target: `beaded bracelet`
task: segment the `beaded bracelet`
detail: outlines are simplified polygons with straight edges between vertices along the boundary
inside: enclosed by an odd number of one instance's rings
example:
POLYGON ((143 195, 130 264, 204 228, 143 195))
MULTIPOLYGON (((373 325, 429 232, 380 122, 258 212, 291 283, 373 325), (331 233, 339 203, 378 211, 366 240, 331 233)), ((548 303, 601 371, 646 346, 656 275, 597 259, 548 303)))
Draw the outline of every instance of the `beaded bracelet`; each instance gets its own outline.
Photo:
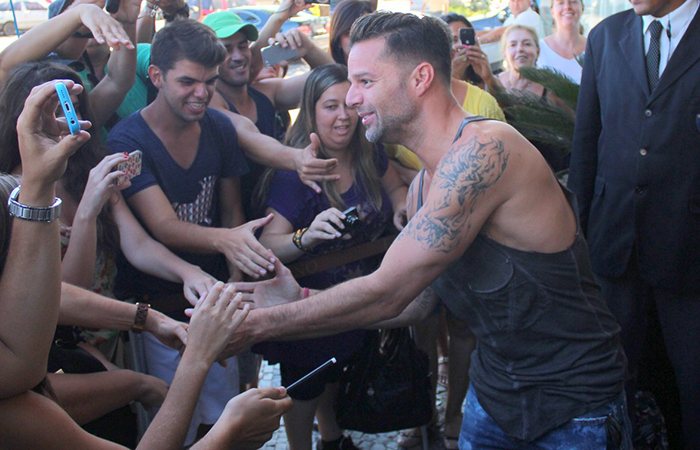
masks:
POLYGON ((297 229, 292 238, 292 240, 295 246, 299 249, 304 252, 306 252, 306 249, 304 249, 301 240, 303 235, 308 229, 308 227, 303 227, 305 228, 297 229))

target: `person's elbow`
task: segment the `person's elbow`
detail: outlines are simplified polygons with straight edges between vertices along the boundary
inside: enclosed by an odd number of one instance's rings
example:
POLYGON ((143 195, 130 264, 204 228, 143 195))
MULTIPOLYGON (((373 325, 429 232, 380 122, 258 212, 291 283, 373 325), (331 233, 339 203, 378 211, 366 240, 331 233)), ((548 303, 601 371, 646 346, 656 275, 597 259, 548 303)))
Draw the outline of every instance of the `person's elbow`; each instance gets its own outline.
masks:
POLYGON ((46 375, 47 371, 47 363, 37 364, 25 358, 15 356, 15 363, 4 358, 4 367, 0 376, 4 380, 0 389, 0 399, 6 399, 26 392, 39 385, 46 375))

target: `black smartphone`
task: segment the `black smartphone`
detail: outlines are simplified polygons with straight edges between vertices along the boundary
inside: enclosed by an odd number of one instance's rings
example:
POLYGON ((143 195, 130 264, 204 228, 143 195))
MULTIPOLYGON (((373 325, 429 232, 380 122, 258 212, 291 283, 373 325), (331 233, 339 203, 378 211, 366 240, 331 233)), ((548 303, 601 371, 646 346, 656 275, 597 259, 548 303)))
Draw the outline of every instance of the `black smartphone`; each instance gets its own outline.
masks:
POLYGON ((111 14, 113 14, 117 13, 120 7, 120 0, 106 0, 105 9, 105 10, 111 14))
POLYGON ((298 57, 299 55, 298 51, 289 47, 281 47, 280 44, 275 44, 261 49, 261 53, 265 66, 271 66, 279 63, 283 61, 288 61, 298 57))
POLYGON ((460 28, 459 32, 460 36, 460 40, 463 45, 467 45, 472 46, 476 44, 475 30, 471 27, 466 27, 464 28, 460 28))
POLYGON ((305 382, 322 372, 333 365, 337 363, 336 357, 333 357, 295 382, 286 387, 287 393, 292 392, 301 385, 305 382))

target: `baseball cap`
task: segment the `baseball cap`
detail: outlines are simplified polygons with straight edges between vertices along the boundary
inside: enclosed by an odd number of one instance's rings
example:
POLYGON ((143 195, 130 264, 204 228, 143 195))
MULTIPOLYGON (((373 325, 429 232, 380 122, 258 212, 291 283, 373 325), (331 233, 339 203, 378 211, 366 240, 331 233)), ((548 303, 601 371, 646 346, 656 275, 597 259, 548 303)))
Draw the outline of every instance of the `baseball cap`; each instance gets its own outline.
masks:
POLYGON ((254 25, 244 23, 242 19, 231 10, 224 10, 207 15, 202 22, 204 24, 211 28, 219 39, 227 38, 240 31, 244 33, 249 41, 254 41, 258 39, 258 30, 254 25))

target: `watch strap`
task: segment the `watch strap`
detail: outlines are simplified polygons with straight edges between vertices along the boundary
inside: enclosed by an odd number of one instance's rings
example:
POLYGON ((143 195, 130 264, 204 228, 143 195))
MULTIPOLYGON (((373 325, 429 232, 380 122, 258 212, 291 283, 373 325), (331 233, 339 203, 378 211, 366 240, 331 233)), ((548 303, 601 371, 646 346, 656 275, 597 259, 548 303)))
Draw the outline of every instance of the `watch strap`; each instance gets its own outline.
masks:
POLYGON ((138 333, 142 332, 145 328, 146 322, 151 305, 149 304, 137 302, 136 304, 137 308, 132 329, 138 333))
POLYGON ((51 206, 43 207, 36 207, 23 204, 18 201, 21 186, 17 186, 11 193, 7 203, 10 216, 25 220, 45 222, 52 222, 58 219, 60 216, 62 202, 60 198, 56 197, 54 202, 51 206))

